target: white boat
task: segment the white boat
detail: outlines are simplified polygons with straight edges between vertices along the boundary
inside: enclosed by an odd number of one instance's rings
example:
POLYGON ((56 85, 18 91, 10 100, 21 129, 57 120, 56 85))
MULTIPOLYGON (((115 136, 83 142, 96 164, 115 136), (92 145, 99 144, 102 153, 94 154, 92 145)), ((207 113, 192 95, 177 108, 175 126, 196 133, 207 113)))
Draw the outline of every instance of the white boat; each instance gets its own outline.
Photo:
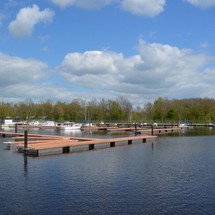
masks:
POLYGON ((38 126, 39 125, 39 121, 32 121, 28 123, 30 126, 38 126))
POLYGON ((81 123, 68 122, 64 122, 60 127, 60 129, 65 130, 76 130, 81 129, 82 125, 81 123))
POLYGON ((179 123, 179 128, 188 128, 188 124, 186 123, 181 123, 180 125, 179 123))
POLYGON ((208 127, 211 128, 215 127, 214 126, 214 124, 213 123, 209 123, 208 127))
POLYGON ((45 122, 41 122, 40 121, 39 126, 49 127, 47 126, 56 126, 56 122, 54 121, 43 121, 45 122))
POLYGON ((5 119, 1 125, 2 128, 7 128, 14 127, 16 123, 12 121, 14 120, 11 119, 6 119, 6 121, 5 119))

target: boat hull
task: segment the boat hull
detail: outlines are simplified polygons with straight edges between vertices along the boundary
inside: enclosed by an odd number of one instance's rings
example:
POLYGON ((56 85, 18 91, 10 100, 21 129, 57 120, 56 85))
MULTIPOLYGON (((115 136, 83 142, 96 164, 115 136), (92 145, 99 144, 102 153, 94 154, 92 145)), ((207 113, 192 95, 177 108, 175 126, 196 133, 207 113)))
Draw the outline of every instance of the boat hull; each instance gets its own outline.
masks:
POLYGON ((65 125, 60 126, 60 129, 63 130, 80 130, 82 126, 81 124, 79 125, 80 124, 76 125, 70 125, 72 126, 68 125, 69 126, 65 125))

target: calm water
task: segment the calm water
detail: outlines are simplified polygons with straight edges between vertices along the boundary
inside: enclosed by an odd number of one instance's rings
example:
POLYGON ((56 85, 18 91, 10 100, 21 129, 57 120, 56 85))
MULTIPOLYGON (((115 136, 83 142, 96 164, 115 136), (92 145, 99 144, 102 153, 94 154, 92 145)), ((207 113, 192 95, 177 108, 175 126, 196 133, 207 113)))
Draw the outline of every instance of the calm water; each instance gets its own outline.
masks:
MULTIPOLYGON (((8 139, 0 137, 0 215, 13 214, 31 215, 46 214, 133 214, 215 214, 215 129, 204 128, 199 130, 192 130, 179 134, 159 137, 156 143, 136 144, 128 146, 118 147, 72 154, 43 157, 39 158, 25 157, 21 154, 6 149, 2 142, 8 139)), ((84 134, 80 133, 75 135, 95 136, 91 133, 84 134)), ((95 134, 100 137, 103 134, 95 134)))

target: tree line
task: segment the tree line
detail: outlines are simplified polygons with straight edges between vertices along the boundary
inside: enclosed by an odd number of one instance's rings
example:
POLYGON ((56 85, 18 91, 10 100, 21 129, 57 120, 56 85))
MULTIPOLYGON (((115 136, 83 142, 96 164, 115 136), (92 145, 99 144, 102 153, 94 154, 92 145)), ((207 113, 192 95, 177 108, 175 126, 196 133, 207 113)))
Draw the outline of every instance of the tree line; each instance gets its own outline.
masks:
POLYGON ((128 99, 124 97, 119 97, 114 100, 104 99, 96 100, 96 99, 89 101, 81 99, 75 99, 70 102, 53 102, 49 100, 44 102, 34 102, 31 100, 26 100, 25 102, 13 103, 8 103, 0 102, 0 119, 3 120, 9 118, 15 119, 16 121, 49 120, 53 120, 57 122, 69 121, 84 122, 82 121, 100 122, 102 121, 107 122, 141 123, 148 122, 186 122, 211 122, 215 121, 215 100, 211 98, 201 98, 179 99, 174 99, 170 100, 165 98, 159 97, 153 102, 149 102, 141 106, 134 107, 128 99))

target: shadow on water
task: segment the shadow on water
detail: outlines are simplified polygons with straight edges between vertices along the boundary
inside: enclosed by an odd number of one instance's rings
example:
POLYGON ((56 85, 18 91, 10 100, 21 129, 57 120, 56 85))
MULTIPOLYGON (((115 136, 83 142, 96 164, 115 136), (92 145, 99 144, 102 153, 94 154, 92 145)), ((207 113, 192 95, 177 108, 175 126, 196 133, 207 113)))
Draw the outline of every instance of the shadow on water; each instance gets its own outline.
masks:
POLYGON ((24 165, 24 176, 27 177, 28 175, 28 156, 25 152, 23 155, 24 165))
POLYGON ((215 134, 215 128, 203 127, 196 127, 192 128, 185 128, 183 129, 179 132, 178 133, 164 134, 159 135, 158 137, 161 136, 168 136, 172 137, 183 136, 214 136, 215 134))

